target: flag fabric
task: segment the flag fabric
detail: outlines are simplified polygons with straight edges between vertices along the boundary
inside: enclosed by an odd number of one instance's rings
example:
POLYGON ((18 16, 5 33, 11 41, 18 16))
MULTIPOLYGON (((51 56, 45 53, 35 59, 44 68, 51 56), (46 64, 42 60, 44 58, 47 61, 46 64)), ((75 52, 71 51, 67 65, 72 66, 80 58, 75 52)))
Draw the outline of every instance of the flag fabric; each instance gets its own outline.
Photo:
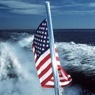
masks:
MULTIPOLYGON (((51 59, 50 46, 49 41, 48 30, 47 25, 47 21, 46 19, 41 22, 43 23, 41 23, 36 31, 36 32, 34 36, 33 44, 32 46, 34 55, 35 63, 37 71, 38 76, 42 87, 49 88, 54 87, 54 80, 52 68, 52 63, 51 59)), ((63 68, 62 67, 60 63, 58 53, 56 48, 56 46, 54 50, 55 52, 56 57, 56 61, 55 65, 57 65, 57 68, 59 76, 59 83, 61 87, 63 87, 69 84, 72 80, 71 76, 67 74, 63 68)))

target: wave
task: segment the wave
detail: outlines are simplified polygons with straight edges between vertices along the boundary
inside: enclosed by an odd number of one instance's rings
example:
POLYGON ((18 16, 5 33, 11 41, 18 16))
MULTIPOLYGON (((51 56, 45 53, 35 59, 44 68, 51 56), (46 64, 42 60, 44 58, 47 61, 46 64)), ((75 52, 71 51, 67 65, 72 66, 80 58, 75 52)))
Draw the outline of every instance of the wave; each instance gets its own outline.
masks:
POLYGON ((36 74, 36 70, 34 69, 35 67, 33 59, 31 57, 32 51, 30 54, 28 51, 28 53, 17 45, 18 44, 15 44, 7 42, 3 42, 1 43, 0 56, 0 62, 1 60, 0 65, 0 95, 29 95, 27 94, 36 95, 45 95, 42 93, 46 93, 48 91, 41 91, 43 90, 39 88, 41 88, 39 82, 38 78, 36 74))
POLYGON ((26 48, 31 50, 32 43, 33 41, 34 35, 30 35, 32 36, 25 37, 18 41, 18 43, 22 48, 26 48))
MULTIPOLYGON (((0 63, 0 95, 29 95, 27 94, 36 95, 51 95, 54 93, 54 89, 47 89, 41 88, 39 82, 36 72, 35 66, 32 49, 33 35, 29 35, 19 39, 19 40, 14 43, 10 41, 1 42, 0 57, 1 62, 0 63), (6 88, 5 86, 6 84, 6 88)), ((95 83, 95 46, 90 46, 86 44, 77 44, 73 42, 57 42, 55 43, 58 49, 61 63, 65 70, 69 73, 70 73, 74 81, 72 82, 75 82, 84 86, 83 82, 86 84, 88 84, 83 81, 88 80, 85 82, 89 82, 89 80, 91 84, 85 85, 87 86, 89 85, 92 89, 91 85, 95 83)), ((64 89, 64 95, 71 95, 71 93, 74 95, 80 95, 80 94, 82 90, 81 86, 72 84, 64 89)))
POLYGON ((68 63, 78 64, 83 65, 81 64, 95 65, 95 46, 90 46, 86 44, 75 44, 74 42, 66 43, 62 42, 64 43, 56 43, 59 51, 59 54, 62 60, 63 62, 63 60, 67 62, 66 63, 70 62, 68 63))
MULTIPOLYGON (((60 58, 63 63, 64 61, 64 65, 66 62, 66 65, 69 61, 69 63, 78 64, 82 64, 95 65, 95 46, 91 46, 86 44, 77 44, 73 42, 68 42, 70 43, 64 42, 57 42, 55 43, 58 49, 60 58)), ((26 48, 30 50, 33 48, 31 48, 33 41, 34 35, 32 35, 27 37, 26 37, 18 41, 18 43, 22 48, 26 48)))
POLYGON ((95 88, 94 90, 95 86, 95 46, 90 46, 86 44, 76 44, 73 42, 67 43, 61 42, 63 43, 56 43, 58 48, 61 61, 62 65, 67 71, 68 72, 70 73, 73 79, 73 81, 81 85, 85 88, 87 88, 94 92, 95 94, 95 88))
MULTIPOLYGON (((94 85, 95 85, 94 83, 93 85, 93 81, 95 84, 95 46, 88 45, 86 44, 77 44, 73 42, 68 42, 70 43, 64 42, 57 42, 55 43, 58 49, 61 63, 62 65, 67 71, 68 72, 72 75, 73 79, 80 84, 88 88, 89 90, 89 87, 92 91, 95 87, 94 85), (90 82, 91 83, 86 84, 86 82, 90 82), (81 75, 81 79, 80 77, 81 75), (81 80, 82 82, 80 82, 81 80), (83 82, 84 80, 85 82, 83 82)), ((33 40, 33 36, 28 38, 24 38, 24 40, 19 41, 25 43, 28 43, 24 45, 26 46, 23 45, 23 47, 27 47, 30 51, 31 49, 31 44, 33 40), (27 39, 28 41, 25 40, 27 39), (23 42, 24 41, 26 42, 23 42)), ((94 91, 95 93, 95 90, 94 91)))
MULTIPOLYGON (((68 42, 70 43, 64 42, 56 42, 56 45, 59 51, 60 60, 62 65, 67 71, 68 72, 71 74, 75 81, 76 80, 78 83, 79 81, 79 84, 84 85, 89 88, 93 89, 95 87, 93 83, 94 82, 95 84, 95 46, 93 46, 85 44, 77 44, 73 42, 68 42), (85 82, 90 82, 89 84, 85 85, 86 84, 85 82), (85 81, 84 83, 82 82, 80 84, 80 79, 81 81, 85 81), (80 76, 75 76, 78 74, 80 76), (81 75, 81 80, 80 78, 81 75), (86 77, 86 81, 85 80, 86 77)), ((32 43, 33 38, 30 42, 28 42, 29 40, 27 41, 28 43, 27 43, 29 47, 27 48, 30 49, 31 49, 31 47, 32 46, 28 44, 32 43)))

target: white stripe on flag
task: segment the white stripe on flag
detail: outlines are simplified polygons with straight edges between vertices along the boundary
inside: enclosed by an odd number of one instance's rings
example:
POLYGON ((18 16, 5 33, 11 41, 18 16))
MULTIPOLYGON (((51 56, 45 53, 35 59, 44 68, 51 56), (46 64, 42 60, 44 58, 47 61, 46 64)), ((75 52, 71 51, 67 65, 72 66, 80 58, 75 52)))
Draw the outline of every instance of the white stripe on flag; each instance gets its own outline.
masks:
POLYGON ((57 67, 58 65, 62 65, 59 63, 61 62, 56 60, 57 67))
POLYGON ((68 78, 61 69, 61 73, 64 78, 64 79, 68 80, 68 78))
POLYGON ((68 84, 73 80, 71 79, 72 80, 61 82, 59 82, 59 84, 64 86, 68 84))
POLYGON ((45 84, 47 85, 54 86, 54 81, 49 81, 45 84))
POLYGON ((40 78, 40 82, 42 82, 49 76, 50 76, 51 73, 52 75, 52 68, 51 68, 40 78))
MULTIPOLYGON (((61 86, 64 86, 68 84, 73 80, 71 79, 72 80, 61 82, 59 82, 60 87, 61 86)), ((45 84, 48 85, 54 86, 54 81, 49 81, 45 84)))
POLYGON ((50 54, 50 49, 47 50, 47 51, 40 56, 36 63, 36 68, 42 60, 43 59, 47 56, 46 55, 50 54))
POLYGON ((49 58, 39 69, 37 72, 38 72, 38 76, 45 68, 46 70, 46 68, 50 63, 51 65, 51 58, 49 58))

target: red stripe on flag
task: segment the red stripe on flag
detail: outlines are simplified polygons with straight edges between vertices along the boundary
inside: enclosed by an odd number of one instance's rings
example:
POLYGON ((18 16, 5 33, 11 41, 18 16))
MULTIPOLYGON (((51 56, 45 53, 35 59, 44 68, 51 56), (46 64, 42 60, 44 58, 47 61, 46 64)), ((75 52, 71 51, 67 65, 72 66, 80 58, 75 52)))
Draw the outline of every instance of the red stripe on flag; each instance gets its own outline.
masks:
POLYGON ((52 78, 53 74, 51 73, 41 84, 43 88, 45 84, 52 78))
POLYGON ((52 66, 51 62, 42 72, 38 75, 40 79, 52 66))
POLYGON ((56 60, 59 61, 60 60, 59 57, 56 57, 56 60))
POLYGON ((38 71, 40 67, 50 58, 50 54, 49 53, 46 57, 45 55, 45 58, 41 60, 41 61, 37 67, 36 67, 38 71))
POLYGON ((42 87, 47 88, 54 88, 54 86, 50 85, 45 85, 42 87))

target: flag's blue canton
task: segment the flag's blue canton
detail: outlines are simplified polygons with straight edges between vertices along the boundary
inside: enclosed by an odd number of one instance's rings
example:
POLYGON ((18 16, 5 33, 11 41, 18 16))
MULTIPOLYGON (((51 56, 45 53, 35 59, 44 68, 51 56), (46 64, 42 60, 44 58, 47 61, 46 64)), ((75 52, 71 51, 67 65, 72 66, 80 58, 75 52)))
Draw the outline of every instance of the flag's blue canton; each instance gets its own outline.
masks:
POLYGON ((46 19, 44 20, 43 21, 39 26, 35 34, 34 38, 34 42, 33 42, 35 47, 36 55, 37 53, 37 58, 39 58, 44 52, 50 48, 49 43, 48 31, 47 27, 47 23, 46 19))

